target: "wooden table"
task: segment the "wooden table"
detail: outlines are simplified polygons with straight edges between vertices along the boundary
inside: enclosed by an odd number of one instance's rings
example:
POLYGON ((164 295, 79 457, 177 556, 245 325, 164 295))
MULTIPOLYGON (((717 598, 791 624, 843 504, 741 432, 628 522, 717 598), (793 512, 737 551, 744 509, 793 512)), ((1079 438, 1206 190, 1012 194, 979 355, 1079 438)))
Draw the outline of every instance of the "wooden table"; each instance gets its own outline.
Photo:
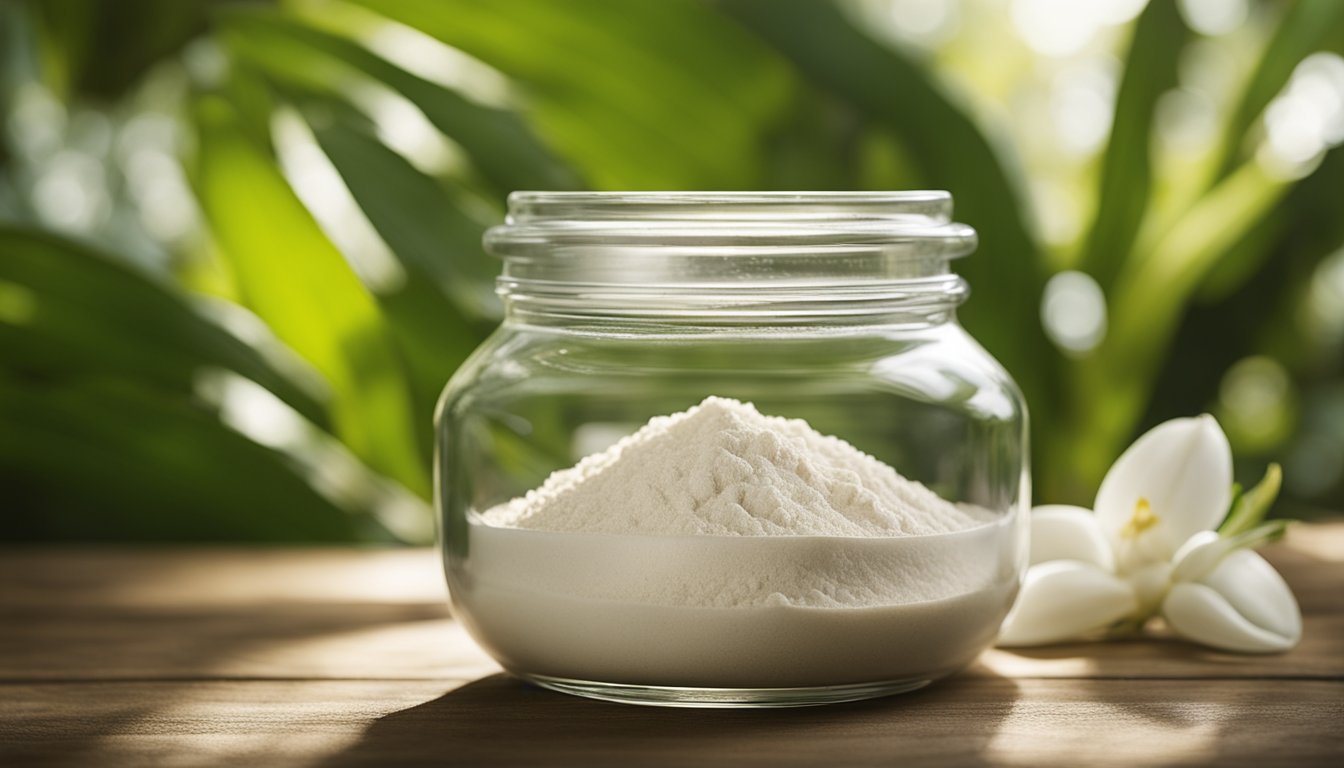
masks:
POLYGON ((1068 646, 1024 652, 988 651, 972 669, 923 691, 878 701, 828 707, 770 711, 654 709, 592 702, 538 690, 506 678, 447 614, 436 558, 429 550, 0 550, 0 766, 41 765, 532 765, 964 765, 1344 765, 1344 524, 1298 526, 1286 541, 1266 551, 1296 591, 1307 618, 1304 642, 1289 654, 1271 657, 1234 656, 1164 641, 1068 646))

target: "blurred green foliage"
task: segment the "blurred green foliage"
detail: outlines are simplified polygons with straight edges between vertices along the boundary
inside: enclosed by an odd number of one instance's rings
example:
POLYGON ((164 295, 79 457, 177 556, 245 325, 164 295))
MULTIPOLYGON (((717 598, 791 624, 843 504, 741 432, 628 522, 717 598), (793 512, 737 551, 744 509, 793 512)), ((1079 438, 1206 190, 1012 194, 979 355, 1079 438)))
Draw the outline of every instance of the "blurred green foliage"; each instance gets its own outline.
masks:
POLYGON ((1142 429, 1165 418, 1211 409, 1227 428, 1246 478, 1270 460, 1283 461, 1291 513, 1344 507, 1344 169, 1337 127, 1302 138, 1302 94, 1336 76, 1334 100, 1344 104, 1344 2, 1254 2, 1242 27, 1213 41, 1174 0, 1157 0, 1092 43, 1094 60, 1115 62, 1105 140, 1071 157, 1039 129, 1047 106, 1021 96, 1045 66, 1003 19, 1008 4, 963 0, 923 5, 959 12, 960 32, 932 41, 900 33, 935 29, 904 0, 773 2, 766 0, 302 0, 270 4, 170 0, 6 0, 0 7, 0 98, 6 119, 0 153, 0 479, 7 514, 0 538, 26 540, 424 541, 428 536, 430 417, 438 389, 500 317, 480 239, 512 189, 950 189, 981 250, 958 265, 976 290, 960 317, 1024 386, 1032 408, 1037 500, 1086 503, 1109 462, 1142 429), (1052 277, 1080 272, 1104 300, 1104 327, 1079 344, 1051 324, 1052 277), (1201 147, 1174 142, 1163 128, 1189 97, 1195 63, 1231 56, 1201 147), (1317 142, 1297 154, 1281 135, 1317 142))

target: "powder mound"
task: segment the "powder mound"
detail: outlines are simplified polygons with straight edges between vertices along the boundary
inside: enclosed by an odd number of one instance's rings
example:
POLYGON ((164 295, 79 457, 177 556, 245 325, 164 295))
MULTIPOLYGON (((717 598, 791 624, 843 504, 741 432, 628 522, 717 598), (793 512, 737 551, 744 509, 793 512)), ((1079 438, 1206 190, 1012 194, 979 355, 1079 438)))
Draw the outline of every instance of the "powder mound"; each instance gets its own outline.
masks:
POLYGON ((990 521, 987 511, 953 504, 840 439, 819 433, 802 420, 762 415, 752 404, 711 396, 688 411, 657 418, 606 450, 583 458, 576 466, 553 473, 538 489, 482 514, 486 524, 548 531, 628 534, 761 536, 766 535, 827 536, 902 536, 944 533, 968 529, 990 521))

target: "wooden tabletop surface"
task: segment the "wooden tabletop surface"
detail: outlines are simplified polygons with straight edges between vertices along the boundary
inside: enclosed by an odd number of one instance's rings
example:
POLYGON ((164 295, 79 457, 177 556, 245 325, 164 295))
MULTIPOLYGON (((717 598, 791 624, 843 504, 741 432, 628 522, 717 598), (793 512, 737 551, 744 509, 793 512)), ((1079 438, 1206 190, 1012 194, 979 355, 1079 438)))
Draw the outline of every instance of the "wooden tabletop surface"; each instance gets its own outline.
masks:
POLYGON ((1306 619, 1301 647, 1281 656, 1255 657, 1215 653, 1171 640, 1066 646, 1022 652, 988 651, 973 668, 920 692, 870 702, 789 710, 674 710, 590 702, 532 688, 504 676, 448 615, 435 554, 424 550, 0 550, 0 766, 45 765, 603 765, 1124 765, 1344 765, 1344 523, 1296 526, 1288 539, 1265 551, 1298 594, 1306 619))

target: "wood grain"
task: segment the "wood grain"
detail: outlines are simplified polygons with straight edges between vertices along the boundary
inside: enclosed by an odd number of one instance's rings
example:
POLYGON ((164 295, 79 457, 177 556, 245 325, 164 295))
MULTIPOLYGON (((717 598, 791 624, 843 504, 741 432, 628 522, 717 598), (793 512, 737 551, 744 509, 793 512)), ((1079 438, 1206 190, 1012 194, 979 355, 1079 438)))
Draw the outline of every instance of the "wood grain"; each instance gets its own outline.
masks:
POLYGON ((1267 553, 1298 594, 1307 620, 1304 642, 1288 655, 1260 657, 1221 654, 1172 640, 1062 646, 1024 651, 989 650, 972 669, 925 691, 875 702, 793 711, 664 710, 595 703, 533 689, 505 677, 447 614, 437 560, 433 552, 378 550, 57 550, 0 552, 0 766, 43 765, 348 765, 820 765, 1339 765, 1344 757, 1344 524, 1301 526, 1267 553))
POLYGON ((1338 683, 1303 680, 1289 687, 1240 681, 1133 681, 1125 683, 961 677, 910 695, 849 705, 781 711, 670 710, 597 703, 540 691, 498 674, 460 686, 420 681, 228 681, 9 684, 0 688, 8 705, 0 764, 176 765, 227 764, 362 766, 401 765, 724 765, 779 766, 894 764, 1068 766, 1325 764, 1343 746, 1335 732, 1344 715, 1338 683))

